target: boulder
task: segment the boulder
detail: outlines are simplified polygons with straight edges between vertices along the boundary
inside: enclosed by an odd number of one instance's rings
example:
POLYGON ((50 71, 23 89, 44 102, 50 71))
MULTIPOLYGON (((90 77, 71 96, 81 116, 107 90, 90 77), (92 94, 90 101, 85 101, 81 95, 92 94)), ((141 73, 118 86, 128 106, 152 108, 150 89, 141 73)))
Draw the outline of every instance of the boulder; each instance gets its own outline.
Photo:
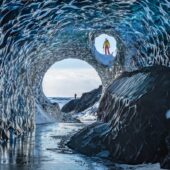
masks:
POLYGON ((98 88, 86 93, 82 93, 84 94, 80 97, 82 98, 72 100, 62 107, 61 111, 67 113, 73 111, 77 112, 75 113, 81 112, 92 106, 100 99, 102 91, 102 86, 98 86, 100 87, 98 88))
POLYGON ((96 122, 92 124, 79 131, 78 133, 74 135, 68 143, 68 146, 75 149, 76 150, 80 152, 89 156, 94 156, 99 153, 106 149, 106 148, 103 142, 101 133, 104 132, 108 129, 108 124, 107 124, 100 122, 96 122))
POLYGON ((79 101, 79 99, 74 99, 72 100, 67 103, 62 107, 61 111, 67 113, 75 110, 76 107, 79 101))
MULTIPOLYGON (((163 162, 169 151, 166 139, 170 130, 170 120, 166 114, 170 108, 170 70, 163 67, 149 67, 141 70, 129 73, 125 73, 113 81, 113 83, 107 88, 106 92, 101 101, 98 111, 98 116, 102 123, 96 123, 82 130, 73 136, 68 144, 72 148, 85 154, 90 155, 97 155, 101 152, 101 148, 108 151, 112 160, 117 163, 136 164, 147 162, 153 163, 157 162, 163 162)), ((162 168, 163 166, 170 168, 170 164, 164 161, 164 164, 162 163, 162 168)), ((165 159, 168 160, 169 157, 165 159)))

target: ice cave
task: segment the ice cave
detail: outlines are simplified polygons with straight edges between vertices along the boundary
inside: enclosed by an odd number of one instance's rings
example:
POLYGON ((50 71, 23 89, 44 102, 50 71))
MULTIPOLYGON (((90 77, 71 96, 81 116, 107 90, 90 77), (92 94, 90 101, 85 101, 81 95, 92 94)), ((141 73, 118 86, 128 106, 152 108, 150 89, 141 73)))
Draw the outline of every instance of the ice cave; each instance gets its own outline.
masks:
MULTIPOLYGON (((161 168, 170 168, 170 120, 167 115, 170 109, 170 0, 98 0, 94 1, 90 0, 85 0, 81 1, 75 0, 0 0, 0 140, 3 140, 2 132, 6 131, 10 128, 16 129, 25 133, 33 131, 36 127, 35 122, 35 118, 37 113, 43 110, 44 114, 55 115, 55 119, 60 121, 60 113, 67 109, 66 107, 61 110, 58 104, 50 102, 43 93, 42 86, 43 77, 47 71, 55 62, 67 59, 79 59, 86 62, 94 68, 98 74, 102 83, 102 87, 99 105, 97 111, 97 121, 80 130, 72 136, 66 145, 74 151, 91 157, 100 156, 105 152, 109 161, 120 164, 136 165, 146 163, 159 164, 161 168), (97 39, 103 34, 113 38, 117 48, 107 54, 99 52, 95 46, 97 39)), ((84 105, 92 98, 85 95, 84 105)), ((97 91, 90 93, 99 96, 97 91)), ((82 110, 76 105, 76 110, 82 110)))

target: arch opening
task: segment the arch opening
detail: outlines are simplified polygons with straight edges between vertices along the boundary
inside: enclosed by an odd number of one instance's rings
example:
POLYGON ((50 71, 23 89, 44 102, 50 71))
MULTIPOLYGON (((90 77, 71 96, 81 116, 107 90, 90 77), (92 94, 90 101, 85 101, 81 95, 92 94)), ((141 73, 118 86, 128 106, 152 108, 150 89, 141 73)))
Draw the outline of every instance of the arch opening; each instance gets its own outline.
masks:
POLYGON ((95 47, 97 51, 101 54, 106 55, 113 55, 111 56, 115 57, 117 53, 117 44, 116 39, 112 36, 109 35, 105 33, 103 33, 99 35, 95 38, 95 47))
MULTIPOLYGON (((42 89, 45 96, 51 100, 57 98, 63 98, 68 99, 79 98, 81 97, 83 93, 89 92, 100 87, 102 84, 101 80, 97 72, 91 65, 84 61, 77 59, 63 59, 65 60, 58 61, 51 66, 47 71, 44 76, 42 83, 42 89)), ((64 105, 63 104, 59 106, 61 107, 60 108, 64 105)))
POLYGON ((117 39, 118 41, 117 37, 111 36, 113 35, 109 32, 97 32, 99 33, 94 33, 94 35, 92 37, 92 44, 93 48, 92 49, 92 53, 94 54, 95 58, 97 61, 98 62, 106 67, 108 67, 110 68, 117 63, 118 52, 119 50, 118 51, 117 39))

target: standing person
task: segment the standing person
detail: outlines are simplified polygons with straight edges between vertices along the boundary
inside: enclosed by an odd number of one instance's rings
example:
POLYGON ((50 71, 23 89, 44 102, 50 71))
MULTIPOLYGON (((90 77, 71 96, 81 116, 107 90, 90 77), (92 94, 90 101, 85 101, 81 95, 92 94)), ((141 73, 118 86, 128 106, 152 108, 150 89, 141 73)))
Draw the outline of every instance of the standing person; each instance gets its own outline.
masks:
POLYGON ((75 96, 75 100, 77 98, 77 94, 75 92, 74 98, 75 96))
POLYGON ((110 44, 107 38, 106 38, 104 42, 103 47, 105 54, 106 55, 110 55, 110 44))

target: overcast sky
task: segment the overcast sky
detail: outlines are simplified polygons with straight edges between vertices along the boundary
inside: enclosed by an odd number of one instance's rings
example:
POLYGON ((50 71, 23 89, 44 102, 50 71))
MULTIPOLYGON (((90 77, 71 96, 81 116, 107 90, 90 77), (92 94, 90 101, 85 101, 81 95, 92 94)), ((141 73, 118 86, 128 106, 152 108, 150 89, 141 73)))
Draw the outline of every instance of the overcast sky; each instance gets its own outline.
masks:
MULTIPOLYGON (((85 62, 81 60, 73 59, 66 59, 56 63, 51 67, 49 69, 45 75, 43 82, 43 90, 46 96, 49 97, 73 97, 76 92, 79 97, 82 93, 87 92, 96 88, 100 85, 101 85, 101 81, 97 73, 94 68, 85 62)), ((106 38, 109 40, 111 48, 110 47, 110 52, 114 55, 116 55, 116 42, 114 38, 109 36, 105 34, 103 34, 96 38, 95 43, 96 48, 100 53, 104 53, 103 48, 103 44, 106 38)))
POLYGON ((80 60, 74 59, 67 59, 56 63, 49 69, 45 75, 43 82, 43 88, 44 92, 47 97, 73 97, 76 92, 79 97, 82 93, 87 92, 98 87, 100 84, 101 86, 101 81, 95 69, 85 62, 80 60))

